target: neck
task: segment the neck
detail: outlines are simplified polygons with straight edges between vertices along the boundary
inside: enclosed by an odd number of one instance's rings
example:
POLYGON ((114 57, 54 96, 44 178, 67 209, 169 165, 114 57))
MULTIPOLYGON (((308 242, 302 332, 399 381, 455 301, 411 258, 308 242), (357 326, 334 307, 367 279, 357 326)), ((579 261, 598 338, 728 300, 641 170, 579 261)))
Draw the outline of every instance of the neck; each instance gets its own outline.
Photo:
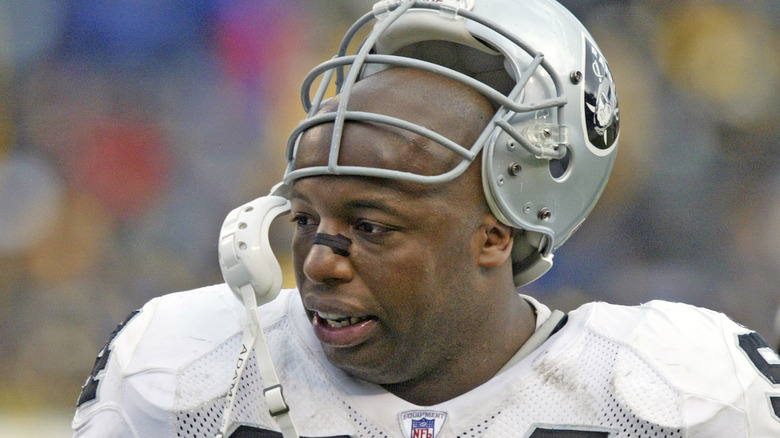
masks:
POLYGON ((495 313, 491 313, 494 317, 487 320, 482 333, 475 342, 473 337, 462 345, 462 353, 445 361, 442 366, 427 373, 410 380, 397 383, 382 385, 385 389, 402 399, 420 406, 429 406, 441 403, 459 396, 485 383, 498 373, 535 331, 535 311, 528 302, 521 298, 512 285, 511 290, 500 305, 493 306, 495 313))

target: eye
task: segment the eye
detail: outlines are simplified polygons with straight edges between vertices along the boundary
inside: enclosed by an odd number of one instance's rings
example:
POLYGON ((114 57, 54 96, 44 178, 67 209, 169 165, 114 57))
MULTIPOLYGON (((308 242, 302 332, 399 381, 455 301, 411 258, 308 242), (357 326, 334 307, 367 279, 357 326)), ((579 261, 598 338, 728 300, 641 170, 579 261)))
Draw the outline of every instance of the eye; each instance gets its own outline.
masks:
POLYGON ((365 221, 359 221, 355 226, 355 230, 362 233, 367 234, 375 235, 392 231, 391 227, 384 226, 373 222, 365 221))
POLYGON ((313 226, 316 227, 317 225, 316 221, 309 215, 304 213, 295 213, 292 218, 291 221, 295 224, 298 229, 306 229, 313 226))

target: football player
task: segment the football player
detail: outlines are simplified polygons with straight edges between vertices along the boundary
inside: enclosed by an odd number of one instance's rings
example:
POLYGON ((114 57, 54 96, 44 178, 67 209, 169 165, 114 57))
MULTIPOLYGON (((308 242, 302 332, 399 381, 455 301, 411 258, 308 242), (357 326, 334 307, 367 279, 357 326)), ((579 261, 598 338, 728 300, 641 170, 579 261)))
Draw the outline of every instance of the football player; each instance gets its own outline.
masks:
POLYGON ((780 437, 780 359, 759 335, 721 314, 687 305, 657 301, 632 308, 593 302, 564 315, 517 291, 519 287, 537 279, 551 267, 553 255, 589 214, 607 181, 617 150, 620 117, 614 79, 596 42, 574 17, 554 0, 381 1, 349 30, 337 56, 315 68, 303 81, 303 104, 308 116, 289 137, 286 175, 273 192, 228 214, 218 244, 225 284, 164 296, 146 304, 111 335, 82 391, 73 425, 77 437, 535 437, 780 437), (273 219, 289 211, 294 223, 293 260, 297 289, 280 291, 281 271, 268 246, 268 226, 273 219), (346 52, 351 39, 365 26, 374 27, 353 55, 346 52), (337 95, 326 99, 329 81, 336 83, 337 95), (318 90, 309 89, 322 77, 318 90))

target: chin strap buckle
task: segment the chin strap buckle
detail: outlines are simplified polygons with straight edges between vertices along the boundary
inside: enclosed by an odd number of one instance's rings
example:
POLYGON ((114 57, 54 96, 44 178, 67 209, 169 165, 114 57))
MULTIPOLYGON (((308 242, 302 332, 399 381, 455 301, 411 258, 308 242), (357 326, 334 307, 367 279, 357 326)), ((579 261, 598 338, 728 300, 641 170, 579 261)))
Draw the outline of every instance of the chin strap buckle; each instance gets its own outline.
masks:
POLYGON ((264 389, 264 394, 270 415, 274 417, 289 412, 289 407, 285 401, 281 384, 277 384, 272 386, 271 386, 264 389))

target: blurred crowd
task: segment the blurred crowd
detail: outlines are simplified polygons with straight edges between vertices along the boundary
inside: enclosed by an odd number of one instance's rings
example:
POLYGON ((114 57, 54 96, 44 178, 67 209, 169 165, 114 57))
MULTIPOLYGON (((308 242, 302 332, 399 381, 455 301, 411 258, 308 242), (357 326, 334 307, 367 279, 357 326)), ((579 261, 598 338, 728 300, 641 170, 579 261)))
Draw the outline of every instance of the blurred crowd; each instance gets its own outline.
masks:
MULTIPOLYGON (((221 282, 215 245, 222 220, 232 208, 267 192, 283 175, 286 136, 303 116, 298 87, 308 69, 332 56, 348 24, 370 8, 370 0, 140 0, 98 1, 0 0, 0 411, 45 406, 70 409, 108 333, 131 311, 156 295, 221 282)), ((588 26, 607 57, 618 85, 622 129, 617 164, 601 202, 580 230, 556 254, 552 272, 523 291, 565 311, 592 299, 633 305, 656 298, 687 302, 723 311, 778 345, 780 335, 775 323, 780 296, 780 6, 775 0, 697 0, 601 1, 566 0, 562 2, 588 26)), ((285 261, 290 228, 279 223, 273 243, 285 261)))

